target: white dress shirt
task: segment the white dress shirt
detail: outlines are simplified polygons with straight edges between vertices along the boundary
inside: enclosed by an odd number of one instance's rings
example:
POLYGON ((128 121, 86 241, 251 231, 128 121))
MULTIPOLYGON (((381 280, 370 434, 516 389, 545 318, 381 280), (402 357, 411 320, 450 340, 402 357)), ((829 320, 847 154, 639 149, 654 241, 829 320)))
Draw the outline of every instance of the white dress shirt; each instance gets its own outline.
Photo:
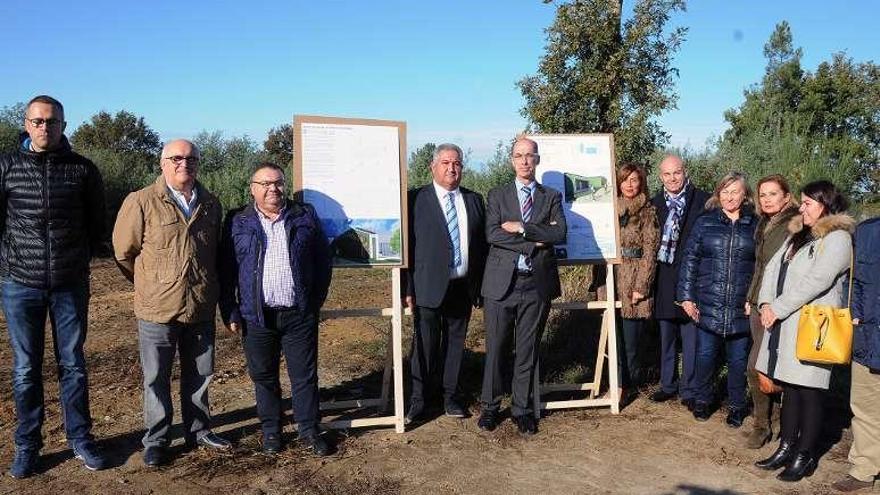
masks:
POLYGON ((445 220, 445 215, 447 199, 446 197, 450 192, 454 194, 454 203, 458 220, 459 232, 460 234, 461 264, 450 269, 450 279, 456 279, 465 277, 468 272, 468 231, 467 212, 462 194, 459 188, 450 191, 433 181, 434 188, 445 220))

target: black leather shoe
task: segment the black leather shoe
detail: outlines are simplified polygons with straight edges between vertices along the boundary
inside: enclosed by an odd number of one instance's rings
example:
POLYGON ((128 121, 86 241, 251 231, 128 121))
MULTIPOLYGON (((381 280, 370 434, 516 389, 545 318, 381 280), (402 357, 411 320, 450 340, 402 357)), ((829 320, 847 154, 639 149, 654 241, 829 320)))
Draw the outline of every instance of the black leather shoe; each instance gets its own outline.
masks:
POLYGON ((537 422, 534 416, 530 414, 524 414, 526 415, 513 416, 512 419, 520 434, 525 437, 534 436, 537 432, 537 422))
POLYGON ((404 420, 404 424, 407 425, 418 422, 422 419, 424 412, 424 402, 413 402, 410 406, 409 410, 406 415, 404 420))
POLYGON ((794 442, 783 439, 781 440, 777 449, 770 457, 755 462, 755 466, 765 470, 775 470, 787 464, 794 454, 794 442))
POLYGON ((467 417, 467 413, 465 409, 460 405, 456 402, 452 400, 445 401, 445 415, 449 417, 458 418, 463 418, 467 417))
POLYGON ((232 443, 212 432, 210 432, 197 439, 196 443, 200 446, 212 449, 221 450, 228 450, 232 448, 232 443))
POLYGON ((748 408, 744 407, 743 408, 733 409, 730 410, 726 419, 726 423, 729 427, 733 428, 737 428, 741 427, 745 419, 749 414, 748 408))
POLYGON ((323 456, 327 456, 333 453, 332 447, 318 434, 315 434, 303 437, 300 440, 302 444, 308 447, 313 451, 315 455, 323 457, 323 456))
POLYGON ((709 404, 695 401, 694 406, 692 412, 693 416, 697 421, 704 422, 711 418, 711 412, 709 404))
POLYGON ((681 404, 687 408, 689 412, 693 412, 695 405, 695 399, 691 398, 687 398, 689 399, 683 399, 681 400, 681 404))
POLYGON ((498 412, 491 410, 484 410, 481 414, 478 421, 478 426, 480 430, 487 431, 491 431, 495 430, 499 423, 498 412))
POLYGON ((652 402, 656 402, 658 403, 665 402, 674 398, 678 395, 674 392, 667 392, 661 389, 655 392, 649 397, 652 402))
POLYGON ((276 454, 280 452, 283 448, 282 437, 280 433, 276 433, 263 434, 262 445, 262 449, 264 453, 271 454, 276 454))
POLYGON ((801 480, 802 478, 811 476, 817 467, 817 459, 811 453, 802 451, 797 453, 786 466, 784 470, 777 475, 777 479, 788 482, 796 482, 801 480))
POLYGON ((152 468, 159 467, 167 462, 167 450, 163 447, 156 446, 154 447, 146 447, 143 453, 143 461, 146 466, 152 468))

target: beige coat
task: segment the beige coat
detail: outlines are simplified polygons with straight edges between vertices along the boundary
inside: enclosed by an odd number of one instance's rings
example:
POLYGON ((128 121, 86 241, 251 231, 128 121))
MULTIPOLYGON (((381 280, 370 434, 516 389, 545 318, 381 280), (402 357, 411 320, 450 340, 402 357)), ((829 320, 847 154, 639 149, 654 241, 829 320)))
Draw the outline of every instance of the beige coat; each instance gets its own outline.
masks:
POLYGON ((123 274, 135 283, 134 312, 138 319, 158 323, 192 323, 214 320, 219 291, 217 254, 221 231, 222 208, 217 198, 197 183, 198 204, 190 219, 186 218, 169 193, 164 178, 160 175, 155 183, 128 195, 120 208, 112 236, 115 258, 123 274))
MULTIPOLYGON (((622 256, 622 262, 615 266, 615 282, 617 297, 621 302, 621 317, 629 319, 650 318, 653 310, 653 286, 656 256, 660 240, 660 235, 655 208, 643 194, 629 200, 621 196, 617 198, 621 225, 620 230, 620 245, 623 254, 638 254, 637 251, 641 250, 641 257, 632 257, 622 256), (634 305, 631 296, 634 291, 647 297, 634 305)), ((605 271, 601 268, 594 271, 594 277, 602 278, 594 282, 602 285, 598 290, 598 300, 604 300, 606 292, 604 285, 605 271)))

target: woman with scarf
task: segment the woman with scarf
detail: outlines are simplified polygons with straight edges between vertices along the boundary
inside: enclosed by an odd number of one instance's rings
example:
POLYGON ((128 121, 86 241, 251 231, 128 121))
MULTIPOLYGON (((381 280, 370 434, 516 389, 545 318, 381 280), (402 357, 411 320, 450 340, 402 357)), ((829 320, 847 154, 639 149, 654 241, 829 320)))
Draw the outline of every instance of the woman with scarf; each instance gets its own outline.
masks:
POLYGON ((782 175, 774 174, 760 179, 757 184, 758 204, 761 213, 756 232, 755 243, 755 268, 746 303, 746 314, 750 316, 750 324, 753 343, 748 360, 748 382, 753 404, 754 427, 745 441, 748 449, 758 449, 770 440, 772 435, 773 398, 775 394, 762 392, 760 382, 770 386, 772 382, 765 376, 761 376, 755 369, 758 351, 764 335, 764 331, 757 308, 758 296, 766 264, 781 246, 788 235, 787 226, 791 219, 798 214, 797 203, 793 200, 788 183, 782 175))
POLYGON ((757 359, 756 369, 782 385, 783 393, 780 442, 772 456, 755 463, 762 469, 771 470, 786 467, 776 478, 784 481, 794 482, 812 474, 817 464, 817 443, 822 430, 824 393, 829 387, 832 366, 800 361, 796 355, 797 332, 801 309, 805 304, 820 304, 842 307, 846 304, 847 273, 851 264, 854 220, 845 213, 848 202, 832 183, 823 180, 807 184, 801 191, 800 215, 793 218, 788 227, 790 235, 766 265, 758 300, 762 325, 766 329, 757 359))

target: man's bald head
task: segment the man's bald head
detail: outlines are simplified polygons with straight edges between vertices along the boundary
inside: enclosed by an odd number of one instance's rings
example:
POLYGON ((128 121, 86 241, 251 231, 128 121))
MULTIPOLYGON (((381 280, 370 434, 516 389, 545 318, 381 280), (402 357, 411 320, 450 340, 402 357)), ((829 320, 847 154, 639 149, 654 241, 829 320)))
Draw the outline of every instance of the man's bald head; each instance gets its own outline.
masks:
POLYGON ((679 157, 675 155, 668 155, 660 162, 659 169, 660 179, 666 192, 673 194, 678 194, 684 188, 687 178, 686 171, 683 160, 679 157))

